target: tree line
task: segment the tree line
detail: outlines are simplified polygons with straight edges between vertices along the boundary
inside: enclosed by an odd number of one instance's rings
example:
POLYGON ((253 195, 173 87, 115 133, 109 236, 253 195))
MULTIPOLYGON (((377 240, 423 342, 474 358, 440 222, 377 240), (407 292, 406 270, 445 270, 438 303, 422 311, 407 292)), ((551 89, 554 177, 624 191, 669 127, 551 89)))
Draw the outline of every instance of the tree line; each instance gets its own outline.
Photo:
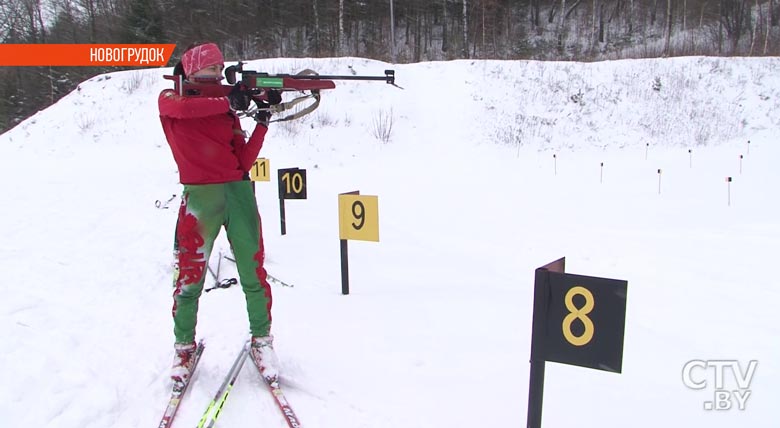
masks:
MULTIPOLYGON (((213 41, 219 44, 228 60, 270 57, 315 57, 358 56, 399 63, 470 58, 483 59, 594 60, 688 55, 755 56, 780 55, 780 0, 0 0, 0 37, 3 43, 176 43, 172 66, 185 47, 197 41, 213 41)), ((55 102, 86 78, 118 68, 52 67, 7 67, 0 70, 0 133, 10 128, 34 112, 55 102)))

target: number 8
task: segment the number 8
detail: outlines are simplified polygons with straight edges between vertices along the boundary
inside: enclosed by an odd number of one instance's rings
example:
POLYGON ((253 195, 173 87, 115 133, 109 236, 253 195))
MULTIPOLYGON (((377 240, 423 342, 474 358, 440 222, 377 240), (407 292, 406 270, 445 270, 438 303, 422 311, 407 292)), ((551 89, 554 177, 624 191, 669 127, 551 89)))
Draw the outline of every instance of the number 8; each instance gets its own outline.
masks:
POLYGON ((591 341, 595 330, 592 320, 587 315, 594 309, 594 299, 592 293, 587 289, 581 286, 574 286, 565 294, 565 305, 569 312, 564 319, 562 325, 563 334, 567 341, 575 346, 581 346, 585 345, 591 341), (575 319, 579 319, 584 325, 585 329, 581 336, 575 336, 571 330, 571 325, 575 319), (576 294, 585 297, 585 305, 581 308, 575 308, 573 298, 576 294))

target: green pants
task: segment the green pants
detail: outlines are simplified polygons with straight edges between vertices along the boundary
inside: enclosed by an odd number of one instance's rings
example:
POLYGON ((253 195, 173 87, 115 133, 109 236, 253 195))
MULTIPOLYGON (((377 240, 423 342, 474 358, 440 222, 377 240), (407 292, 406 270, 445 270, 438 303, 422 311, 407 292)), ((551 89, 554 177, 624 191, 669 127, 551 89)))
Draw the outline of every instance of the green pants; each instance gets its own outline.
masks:
POLYGON ((252 181, 239 181, 228 183, 197 185, 185 185, 175 233, 174 253, 175 259, 173 306, 174 335, 177 343, 186 343, 194 341, 197 319, 198 303, 207 274, 208 262, 215 240, 222 226, 224 226, 236 260, 241 286, 245 295, 251 336, 266 336, 270 333, 272 296, 264 266, 264 251, 260 221, 252 181))

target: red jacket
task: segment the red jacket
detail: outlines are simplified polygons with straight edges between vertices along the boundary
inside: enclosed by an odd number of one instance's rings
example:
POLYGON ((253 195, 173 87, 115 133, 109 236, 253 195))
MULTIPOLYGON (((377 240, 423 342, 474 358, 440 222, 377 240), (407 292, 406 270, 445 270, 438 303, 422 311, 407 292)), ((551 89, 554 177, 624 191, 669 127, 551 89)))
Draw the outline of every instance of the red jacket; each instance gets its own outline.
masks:
POLYGON ((169 89, 161 92, 158 102, 162 126, 179 170, 181 184, 208 184, 240 181, 251 168, 263 144, 268 127, 257 125, 248 141, 246 141, 237 116, 231 111, 227 97, 184 97, 169 89))

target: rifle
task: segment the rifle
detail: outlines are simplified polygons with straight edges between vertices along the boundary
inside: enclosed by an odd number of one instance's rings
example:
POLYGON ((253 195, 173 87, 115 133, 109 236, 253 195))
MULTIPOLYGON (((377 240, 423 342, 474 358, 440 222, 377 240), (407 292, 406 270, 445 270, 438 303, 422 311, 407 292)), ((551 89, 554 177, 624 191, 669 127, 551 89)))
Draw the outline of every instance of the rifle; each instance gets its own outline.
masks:
MULTIPOLYGON (((304 70, 296 74, 272 74, 243 69, 244 62, 238 62, 238 64, 227 67, 224 71, 226 81, 231 85, 223 85, 217 84, 223 78, 194 78, 190 80, 185 80, 182 75, 165 75, 165 79, 174 81, 174 89, 179 95, 186 96, 220 97, 227 96, 238 82, 236 74, 241 74, 240 88, 250 95, 253 99, 267 101, 267 90, 272 89, 283 92, 300 92, 309 91, 305 95, 297 97, 290 101, 264 108, 272 113, 278 113, 291 109, 298 104, 308 99, 314 99, 313 103, 288 116, 270 121, 275 122, 288 121, 302 117, 312 112, 320 105, 320 91, 324 89, 335 89, 335 80, 383 81, 388 84, 404 89, 395 84, 395 70, 385 70, 383 76, 333 75, 320 75, 309 69, 304 70)), ((253 105, 247 110, 236 113, 242 117, 251 116, 259 109, 253 105)))

